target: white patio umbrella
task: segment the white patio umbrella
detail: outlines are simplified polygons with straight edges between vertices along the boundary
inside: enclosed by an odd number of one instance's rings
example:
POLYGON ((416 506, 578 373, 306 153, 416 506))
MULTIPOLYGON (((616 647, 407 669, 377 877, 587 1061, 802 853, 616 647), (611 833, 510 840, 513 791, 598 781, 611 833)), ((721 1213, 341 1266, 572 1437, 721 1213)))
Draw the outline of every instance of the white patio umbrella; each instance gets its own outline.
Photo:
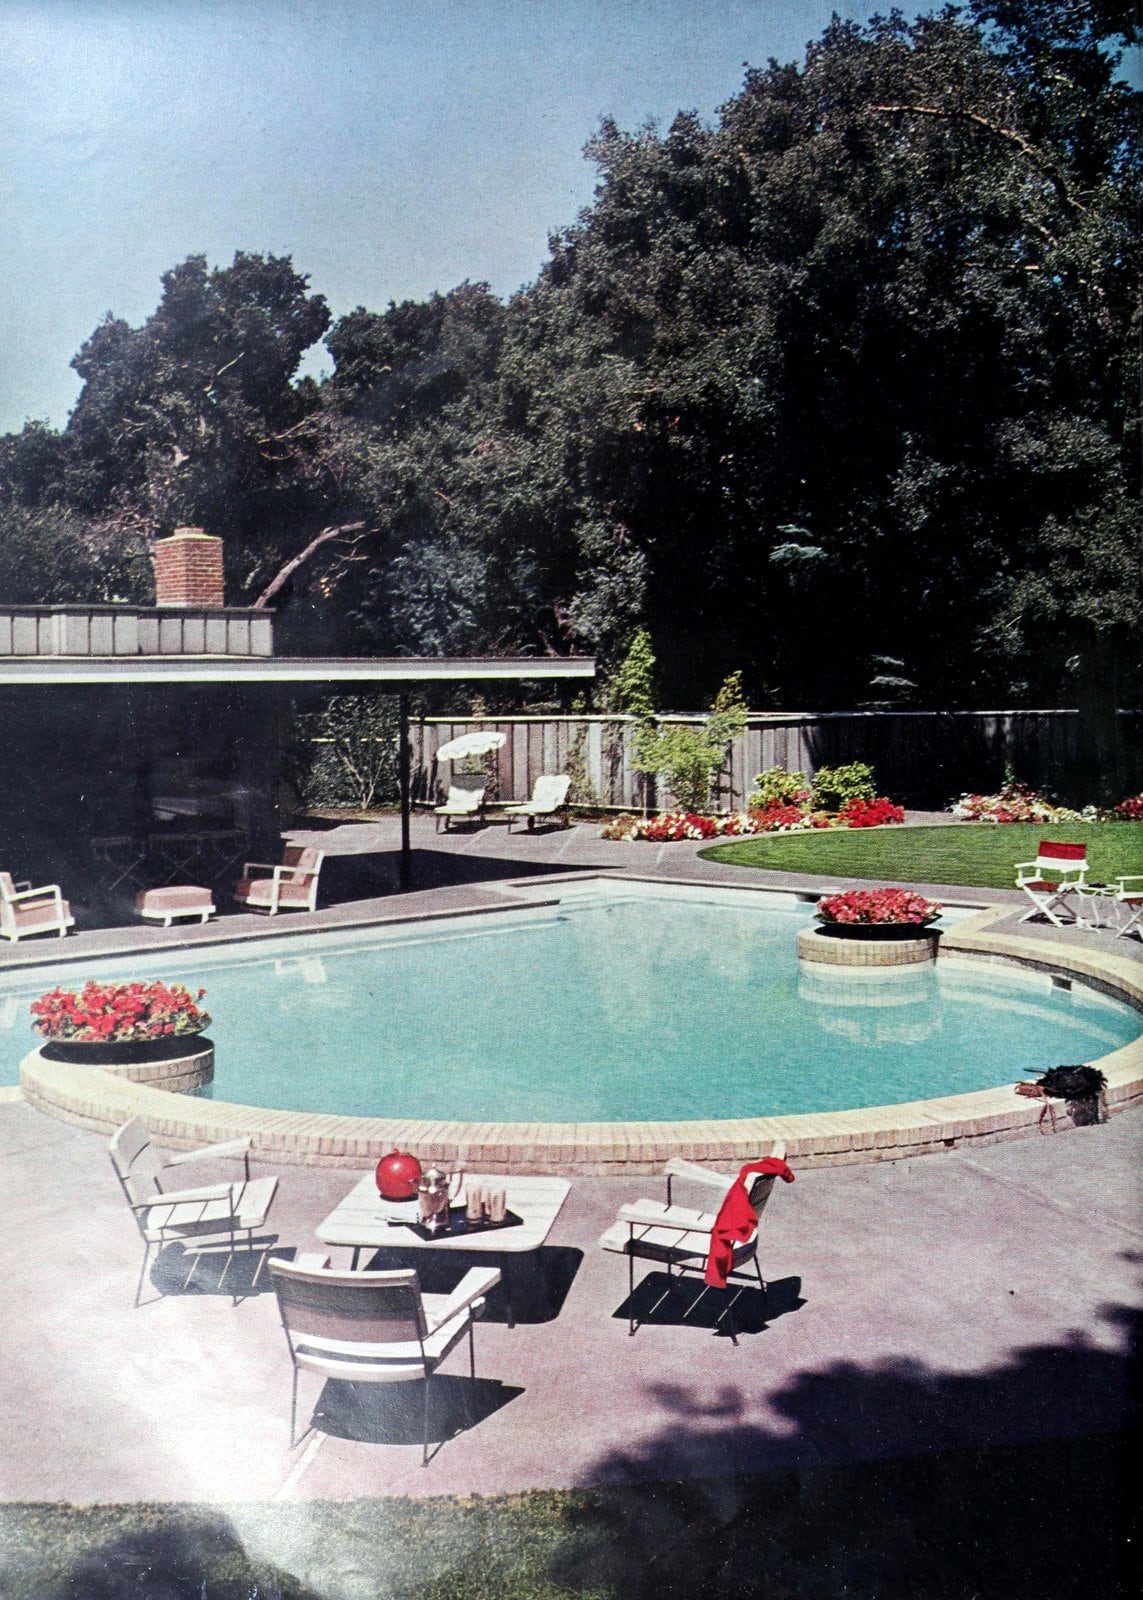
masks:
POLYGON ((506 734, 494 731, 475 731, 458 736, 440 746, 435 753, 435 758, 438 762, 459 760, 467 758, 481 756, 503 747, 507 740, 506 734))

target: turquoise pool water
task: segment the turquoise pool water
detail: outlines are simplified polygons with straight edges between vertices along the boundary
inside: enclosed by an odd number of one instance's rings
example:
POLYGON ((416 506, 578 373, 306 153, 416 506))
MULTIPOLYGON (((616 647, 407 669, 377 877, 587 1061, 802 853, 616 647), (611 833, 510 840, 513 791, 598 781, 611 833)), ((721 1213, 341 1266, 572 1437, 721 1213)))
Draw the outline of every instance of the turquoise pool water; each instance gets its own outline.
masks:
POLYGON ((778 896, 728 894, 718 897, 617 891, 574 894, 557 907, 421 923, 412 932, 278 938, 257 946, 59 967, 0 983, 0 1061, 10 1083, 32 1041, 27 1002, 58 981, 72 988, 88 977, 162 976, 206 988, 216 1054, 215 1097, 273 1107, 433 1119, 556 1121, 735 1117, 836 1109, 962 1092, 1009 1082, 1049 1066, 1100 1057, 1143 1033, 1141 1014, 1081 987, 1055 989, 1046 977, 946 957, 933 969, 875 975, 837 973, 797 962, 794 931, 812 920, 812 908, 778 896))

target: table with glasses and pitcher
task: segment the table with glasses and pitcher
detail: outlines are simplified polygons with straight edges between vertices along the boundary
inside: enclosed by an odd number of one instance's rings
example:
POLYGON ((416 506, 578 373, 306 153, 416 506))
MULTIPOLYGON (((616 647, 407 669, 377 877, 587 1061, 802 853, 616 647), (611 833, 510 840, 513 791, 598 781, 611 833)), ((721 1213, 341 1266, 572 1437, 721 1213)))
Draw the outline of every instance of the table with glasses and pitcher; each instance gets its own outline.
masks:
MULTIPOLYGON (((558 1177, 451 1173, 438 1166, 423 1167, 410 1153, 394 1151, 380 1161, 376 1170, 363 1176, 335 1209, 318 1224, 315 1235, 325 1245, 350 1249, 352 1270, 358 1270, 363 1253, 390 1250, 448 1250, 463 1253, 493 1254, 504 1258, 504 1265, 541 1250, 570 1189, 568 1180, 558 1177)), ((510 1280, 516 1274, 503 1274, 509 1325, 514 1325, 510 1280)))

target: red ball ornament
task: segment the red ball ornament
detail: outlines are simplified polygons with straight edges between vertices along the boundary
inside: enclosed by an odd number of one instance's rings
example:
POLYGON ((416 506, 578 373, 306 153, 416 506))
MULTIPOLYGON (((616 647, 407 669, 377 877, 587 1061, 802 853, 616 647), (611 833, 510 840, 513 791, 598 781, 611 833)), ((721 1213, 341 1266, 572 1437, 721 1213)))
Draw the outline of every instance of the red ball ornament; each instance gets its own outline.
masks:
POLYGON ((419 1161, 410 1153, 395 1150, 382 1158, 376 1167, 376 1182, 381 1198, 394 1202, 412 1199, 417 1193, 422 1171, 419 1161))

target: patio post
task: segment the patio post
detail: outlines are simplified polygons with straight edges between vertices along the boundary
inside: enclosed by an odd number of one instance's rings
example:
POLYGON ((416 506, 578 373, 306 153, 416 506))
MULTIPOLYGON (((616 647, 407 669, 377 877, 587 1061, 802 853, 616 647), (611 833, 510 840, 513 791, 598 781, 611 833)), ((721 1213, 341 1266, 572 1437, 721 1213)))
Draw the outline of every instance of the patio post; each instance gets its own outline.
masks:
POLYGON ((400 792, 401 827, 401 847, 399 865, 399 892, 408 892, 412 886, 412 863, 410 837, 410 754, 409 731, 409 694, 403 690, 399 696, 399 723, 398 768, 400 792))

